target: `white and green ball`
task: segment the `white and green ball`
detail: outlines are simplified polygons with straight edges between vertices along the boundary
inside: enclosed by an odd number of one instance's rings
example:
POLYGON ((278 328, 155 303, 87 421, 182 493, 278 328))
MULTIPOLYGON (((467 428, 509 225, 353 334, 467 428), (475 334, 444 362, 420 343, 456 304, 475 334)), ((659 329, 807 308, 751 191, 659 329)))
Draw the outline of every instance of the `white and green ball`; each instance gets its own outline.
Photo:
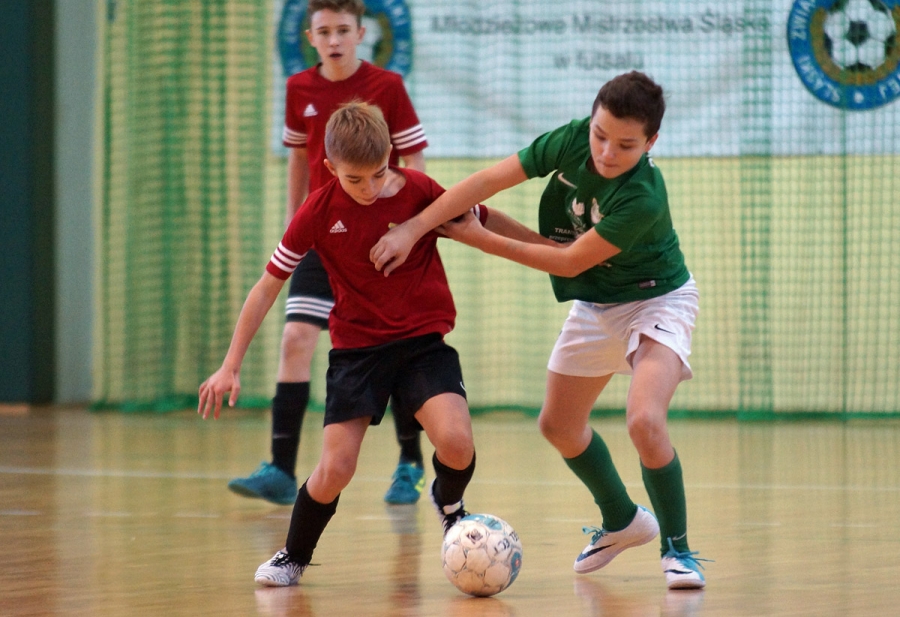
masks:
POLYGON ((518 576, 522 563, 522 545, 517 533, 506 521, 489 514, 470 514, 459 521, 446 533, 441 552, 444 574, 459 590, 469 595, 485 597, 495 595, 510 586, 518 576))

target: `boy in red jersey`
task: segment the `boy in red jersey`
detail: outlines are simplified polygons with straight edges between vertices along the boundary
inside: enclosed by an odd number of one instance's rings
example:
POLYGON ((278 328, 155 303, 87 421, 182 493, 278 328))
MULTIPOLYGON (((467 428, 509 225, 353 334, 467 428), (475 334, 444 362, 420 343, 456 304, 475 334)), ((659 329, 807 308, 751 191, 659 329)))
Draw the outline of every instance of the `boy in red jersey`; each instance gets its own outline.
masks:
MULTIPOLYGON (((385 115, 393 146, 390 161, 395 166, 401 157, 406 167, 425 172, 423 150, 427 145, 425 134, 399 75, 358 59, 357 48, 366 32, 360 21, 366 8, 361 0, 311 0, 308 5, 310 29, 305 33, 322 60, 318 64, 287 79, 286 109, 282 143, 289 148, 287 220, 291 219, 308 194, 326 184, 332 177, 325 165, 324 136, 327 119, 342 104, 357 99, 378 105, 385 115)), ((265 462, 249 477, 234 478, 228 488, 240 495, 262 498, 277 504, 293 504, 297 495, 296 462, 303 418, 309 400, 311 364, 321 329, 327 329, 334 298, 329 280, 316 253, 312 250, 291 277, 275 395, 272 404, 271 463, 265 462)), ((393 416, 401 451, 398 465, 384 500, 390 503, 416 503, 425 484, 424 470, 419 431, 414 425, 404 425, 398 415, 393 416)))
MULTIPOLYGON (((255 580, 265 586, 295 585, 310 562, 316 544, 335 511, 340 494, 354 474, 362 440, 369 425, 380 423, 391 397, 397 414, 422 426, 435 448, 433 463, 436 475, 429 492, 446 532, 465 513, 462 496, 476 465, 471 425, 457 352, 442 340, 455 323, 455 307, 436 245, 437 233, 427 234, 412 250, 405 264, 386 278, 371 266, 368 248, 392 226, 409 219, 433 202, 444 190, 421 172, 389 166, 390 139, 387 126, 378 107, 353 101, 334 112, 328 123, 325 136, 326 166, 336 178, 311 195, 295 215, 259 282, 251 290, 240 314, 223 366, 200 386, 198 412, 206 419, 211 411, 218 418, 225 393, 230 391, 229 404, 234 406, 240 390, 239 373, 243 357, 262 320, 275 301, 285 281, 313 248, 317 250, 334 288, 335 304, 329 319, 333 348, 329 354, 322 454, 314 471, 299 490, 284 549, 258 568, 255 580)), ((486 224, 487 210, 479 206, 472 210, 486 224)))

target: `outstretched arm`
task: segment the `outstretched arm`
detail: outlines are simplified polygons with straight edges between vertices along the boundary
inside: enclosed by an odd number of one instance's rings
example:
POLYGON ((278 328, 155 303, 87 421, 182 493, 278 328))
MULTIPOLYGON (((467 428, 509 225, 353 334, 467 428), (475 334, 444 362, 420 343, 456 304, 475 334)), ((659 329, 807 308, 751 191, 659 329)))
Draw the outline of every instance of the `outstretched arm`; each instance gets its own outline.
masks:
MULTIPOLYGON (((573 242, 561 244, 539 236, 540 241, 534 241, 526 235, 507 234, 506 222, 502 223, 499 230, 491 231, 491 220, 495 215, 496 210, 491 210, 486 227, 483 227, 473 215, 467 214, 457 222, 452 221, 444 224, 441 229, 448 237, 479 249, 484 252, 502 257, 529 267, 558 276, 571 278, 594 266, 599 265, 620 252, 620 250, 600 236, 594 229, 589 230, 573 242)), ((511 222, 518 223, 508 217, 511 222)))
POLYGON ((219 418, 225 392, 231 392, 228 403, 232 407, 236 404, 240 390, 239 374, 243 359, 250 344, 264 318, 275 301, 285 281, 265 272, 249 293, 240 313, 229 349, 221 367, 200 386, 198 412, 205 420, 212 410, 215 419, 219 418))
MULTIPOLYGON (((487 230, 504 237, 532 244, 543 244, 549 246, 558 246, 558 243, 542 236, 536 232, 505 213, 496 209, 492 208, 489 212, 487 220, 484 226, 487 230)), ((450 221, 446 225, 454 225, 454 221, 450 221)))
POLYGON ((386 277, 405 261, 414 244, 426 233, 443 223, 464 213, 472 207, 499 192, 525 181, 527 177, 516 153, 488 168, 478 171, 450 188, 422 212, 388 232, 370 250, 370 259, 378 271, 383 271, 386 277))

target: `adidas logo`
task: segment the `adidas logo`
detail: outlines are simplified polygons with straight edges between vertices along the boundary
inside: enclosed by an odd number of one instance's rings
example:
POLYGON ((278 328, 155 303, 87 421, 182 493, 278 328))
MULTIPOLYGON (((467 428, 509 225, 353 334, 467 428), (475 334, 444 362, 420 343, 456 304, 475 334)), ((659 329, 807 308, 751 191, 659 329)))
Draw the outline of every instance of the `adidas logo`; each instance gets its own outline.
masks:
POLYGON ((304 117, 309 117, 318 115, 318 112, 312 103, 309 103, 306 107, 303 114, 304 117))
POLYGON ((330 233, 334 234, 335 233, 346 233, 348 230, 339 219, 330 229, 330 233))

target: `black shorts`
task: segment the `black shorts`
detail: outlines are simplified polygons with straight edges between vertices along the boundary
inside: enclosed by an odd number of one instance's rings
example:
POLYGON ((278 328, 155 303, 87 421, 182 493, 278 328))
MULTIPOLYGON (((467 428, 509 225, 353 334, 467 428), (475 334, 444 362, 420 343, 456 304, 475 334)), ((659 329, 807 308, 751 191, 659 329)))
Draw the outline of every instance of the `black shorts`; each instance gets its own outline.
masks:
POLYGON ((324 425, 370 416, 372 425, 379 425, 384 415, 389 399, 393 397, 392 413, 412 419, 415 413, 432 397, 445 393, 455 393, 466 397, 458 354, 455 349, 445 343, 440 334, 434 333, 375 346, 355 349, 332 349, 329 353, 329 365, 326 378, 327 386, 324 425))
POLYGON ((289 293, 286 305, 286 321, 310 323, 322 329, 328 329, 328 318, 334 305, 334 297, 327 274, 318 255, 314 250, 310 250, 301 261, 291 277, 289 285, 289 293))

